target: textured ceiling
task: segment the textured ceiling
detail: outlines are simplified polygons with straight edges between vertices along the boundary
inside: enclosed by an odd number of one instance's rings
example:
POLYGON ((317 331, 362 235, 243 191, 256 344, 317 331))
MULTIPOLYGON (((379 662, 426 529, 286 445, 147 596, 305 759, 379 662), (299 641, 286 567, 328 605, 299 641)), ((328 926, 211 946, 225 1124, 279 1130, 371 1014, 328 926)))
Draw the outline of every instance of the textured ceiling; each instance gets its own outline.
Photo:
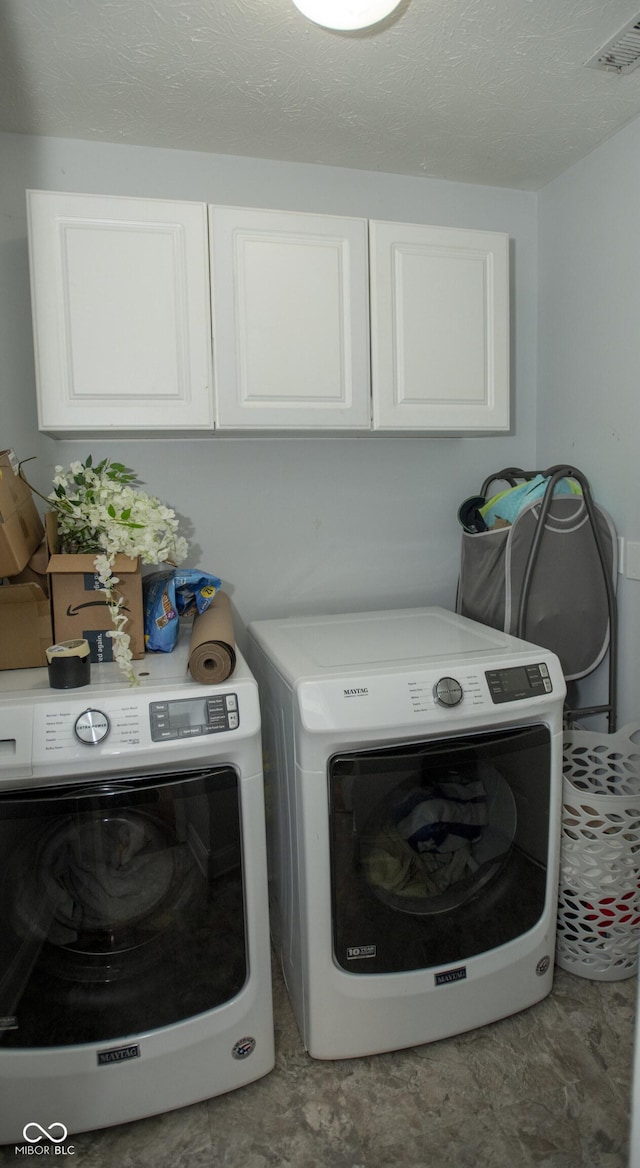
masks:
POLYGON ((357 33, 333 33, 307 21, 289 0, 0 0, 0 130, 324 164, 537 190, 640 113, 640 68, 627 76, 585 68, 584 61, 640 11, 640 0, 403 0, 397 12, 376 28, 357 33))

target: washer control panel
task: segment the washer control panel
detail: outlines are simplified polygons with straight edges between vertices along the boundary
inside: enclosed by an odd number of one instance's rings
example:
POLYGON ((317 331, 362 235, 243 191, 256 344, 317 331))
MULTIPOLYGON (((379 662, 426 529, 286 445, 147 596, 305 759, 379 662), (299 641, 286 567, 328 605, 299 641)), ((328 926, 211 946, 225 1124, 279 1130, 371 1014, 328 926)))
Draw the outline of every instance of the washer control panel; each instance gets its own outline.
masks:
POLYGON ((202 696, 203 697, 151 702, 149 708, 151 739, 155 742, 195 737, 237 729, 239 725, 239 710, 238 695, 234 693, 225 693, 202 696))
MULTIPOLYGON (((212 694, 208 689, 186 699, 171 693, 159 701, 139 693, 113 698, 108 695, 96 695, 95 705, 83 705, 65 693, 59 701, 36 703, 28 709, 30 716, 22 734, 29 751, 29 765, 63 768, 72 760, 82 758, 85 767, 104 766, 106 758, 125 760, 166 745, 169 750, 179 748, 188 752, 191 741, 194 754, 206 751, 207 736, 228 731, 246 734, 255 731, 255 723, 259 723, 257 693, 248 695, 242 689, 212 694)), ((0 782, 2 775, 2 759, 0 751, 0 782)))
POLYGON ((496 704, 536 697, 551 693, 553 689, 548 666, 543 662, 534 664, 487 671, 485 675, 492 701, 496 704))

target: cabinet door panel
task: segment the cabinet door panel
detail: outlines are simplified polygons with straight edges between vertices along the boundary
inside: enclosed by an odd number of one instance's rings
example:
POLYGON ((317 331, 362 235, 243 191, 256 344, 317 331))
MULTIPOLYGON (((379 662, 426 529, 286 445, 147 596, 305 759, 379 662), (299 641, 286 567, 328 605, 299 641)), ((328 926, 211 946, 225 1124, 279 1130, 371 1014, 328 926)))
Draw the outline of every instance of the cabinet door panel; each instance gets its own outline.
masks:
POLYGON ((316 428, 370 428, 368 332, 367 231, 365 220, 227 207, 211 207, 211 223, 214 354, 216 390, 216 414, 219 428, 293 429, 316 428))
POLYGON ((98 429, 191 431, 213 426, 206 205, 29 191, 30 254, 40 429, 71 434, 98 429))
POLYGON ((373 419, 375 429, 421 429, 429 431, 504 430, 509 426, 508 264, 508 237, 497 233, 375 222, 370 225, 371 255, 373 419))

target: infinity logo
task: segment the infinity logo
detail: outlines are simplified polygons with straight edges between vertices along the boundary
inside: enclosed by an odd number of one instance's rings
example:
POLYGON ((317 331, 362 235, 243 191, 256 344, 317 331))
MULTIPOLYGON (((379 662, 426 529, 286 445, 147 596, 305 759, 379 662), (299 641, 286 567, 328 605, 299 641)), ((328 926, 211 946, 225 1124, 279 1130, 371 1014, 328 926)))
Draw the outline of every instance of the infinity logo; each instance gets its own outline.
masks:
POLYGON ((68 1130, 64 1124, 59 1122, 55 1122, 50 1125, 48 1129, 44 1128, 39 1124, 35 1122, 31 1122, 26 1124, 23 1130, 23 1138, 29 1143, 34 1144, 40 1142, 44 1137, 56 1144, 62 1143, 66 1139, 68 1134, 68 1130), (62 1134, 58 1136, 53 1134, 54 1129, 58 1129, 62 1134), (29 1131, 34 1131, 41 1134, 29 1135, 29 1131))

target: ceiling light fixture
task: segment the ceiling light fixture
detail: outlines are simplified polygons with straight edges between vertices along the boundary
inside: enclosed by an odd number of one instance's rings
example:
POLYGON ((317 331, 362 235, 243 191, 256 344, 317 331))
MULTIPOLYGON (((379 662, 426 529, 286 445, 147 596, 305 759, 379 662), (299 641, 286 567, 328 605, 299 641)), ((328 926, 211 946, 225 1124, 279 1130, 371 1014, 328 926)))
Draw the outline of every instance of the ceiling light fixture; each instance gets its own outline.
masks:
POLYGON ((351 30, 369 27, 381 21, 398 7, 400 0, 292 0, 302 14, 315 23, 335 30, 351 30))

